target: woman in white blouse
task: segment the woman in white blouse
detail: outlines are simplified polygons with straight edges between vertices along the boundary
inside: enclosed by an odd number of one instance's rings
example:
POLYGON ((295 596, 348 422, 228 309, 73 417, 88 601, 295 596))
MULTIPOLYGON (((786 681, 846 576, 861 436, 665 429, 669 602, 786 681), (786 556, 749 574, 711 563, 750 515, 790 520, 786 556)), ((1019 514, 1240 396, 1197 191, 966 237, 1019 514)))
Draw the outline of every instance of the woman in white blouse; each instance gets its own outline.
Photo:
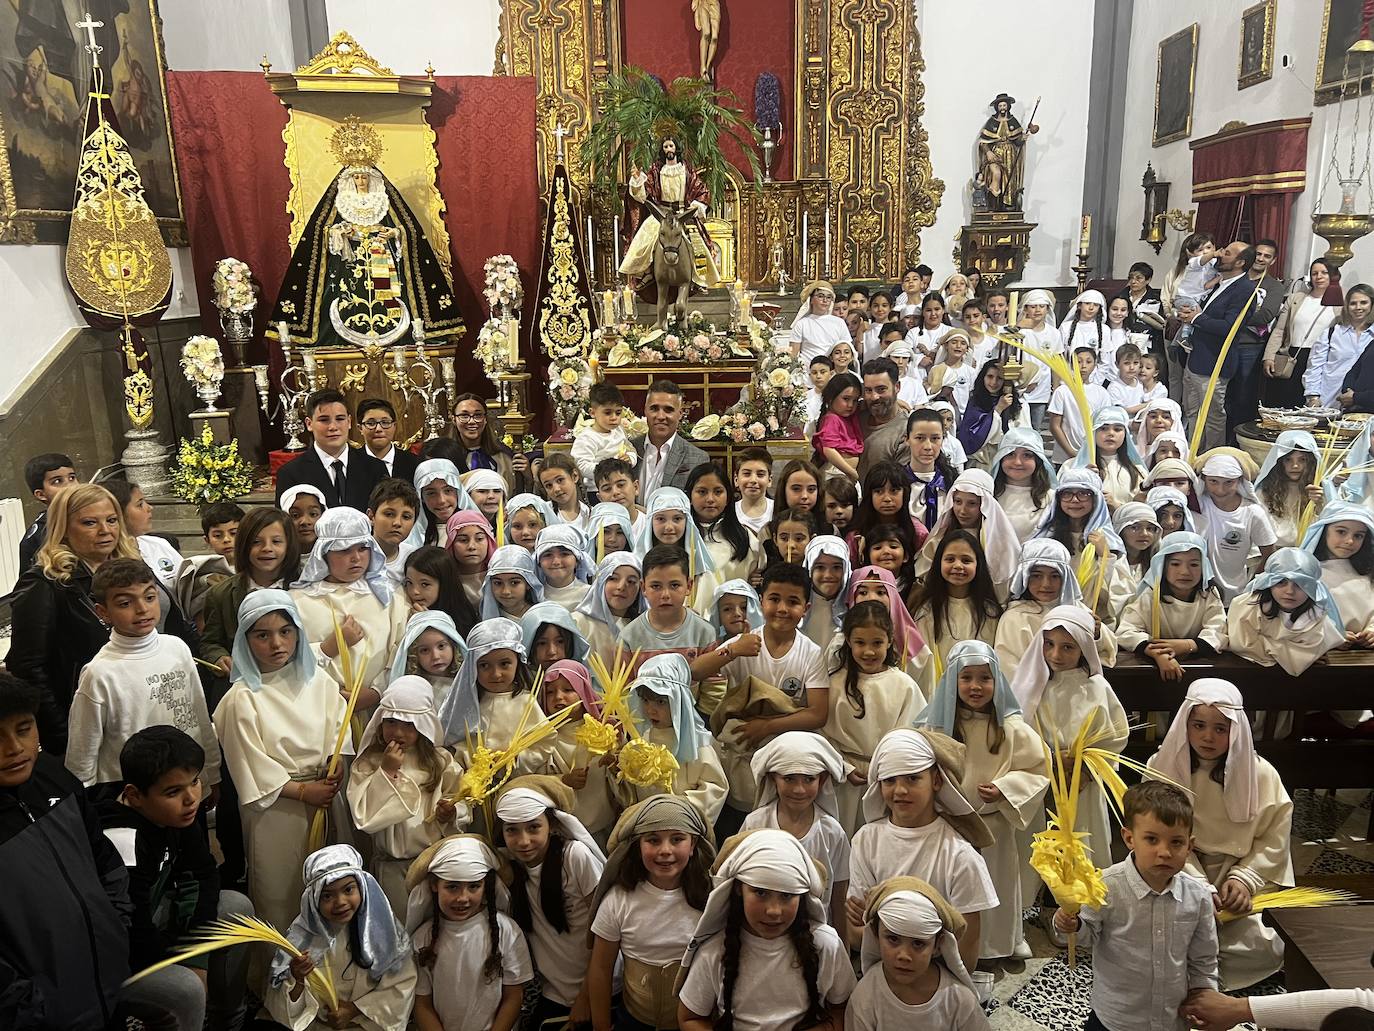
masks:
POLYGON ((1314 340, 1303 382, 1304 394, 1309 405, 1334 406, 1346 374, 1374 340, 1374 317, 1374 288, 1358 283, 1346 292, 1344 309, 1327 332, 1314 340))
POLYGON ((1304 403, 1303 381, 1313 343, 1326 334, 1340 309, 1339 304, 1324 304, 1324 296, 1333 279, 1332 270, 1323 257, 1312 261, 1305 287, 1300 284, 1286 300, 1275 322, 1263 355, 1264 395, 1266 403, 1278 407, 1290 408, 1299 407, 1304 403), (1281 352, 1291 355, 1293 362, 1292 373, 1286 378, 1276 377, 1275 360, 1281 352))

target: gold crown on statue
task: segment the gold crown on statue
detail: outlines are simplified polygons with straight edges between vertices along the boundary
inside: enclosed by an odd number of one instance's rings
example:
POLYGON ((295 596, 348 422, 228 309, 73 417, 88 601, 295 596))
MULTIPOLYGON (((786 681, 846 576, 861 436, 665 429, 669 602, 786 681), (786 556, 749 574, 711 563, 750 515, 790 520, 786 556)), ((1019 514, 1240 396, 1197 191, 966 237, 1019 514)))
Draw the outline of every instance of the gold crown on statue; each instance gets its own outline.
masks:
POLYGON ((356 115, 346 116, 330 137, 330 149, 342 166, 375 166, 383 148, 381 137, 373 126, 364 122, 356 115))

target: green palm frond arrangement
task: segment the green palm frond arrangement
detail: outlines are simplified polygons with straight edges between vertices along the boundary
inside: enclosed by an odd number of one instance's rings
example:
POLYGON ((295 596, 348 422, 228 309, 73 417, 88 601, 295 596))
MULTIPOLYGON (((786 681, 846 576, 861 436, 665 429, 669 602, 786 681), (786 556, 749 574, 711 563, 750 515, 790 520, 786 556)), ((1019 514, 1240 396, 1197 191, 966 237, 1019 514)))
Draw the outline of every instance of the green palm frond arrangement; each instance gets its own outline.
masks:
POLYGON ((750 177, 756 184, 762 176, 755 148, 761 136, 756 127, 745 118, 732 91, 716 89, 703 79, 678 78, 665 87, 641 68, 627 66, 622 72, 609 76, 600 95, 601 113, 582 146, 582 162, 591 172, 594 186, 619 202, 623 158, 645 170, 656 159, 661 138, 671 135, 679 144, 682 158, 702 177, 715 203, 723 197, 727 182, 726 168, 739 169, 722 154, 721 143, 724 136, 735 140, 749 161, 750 177))

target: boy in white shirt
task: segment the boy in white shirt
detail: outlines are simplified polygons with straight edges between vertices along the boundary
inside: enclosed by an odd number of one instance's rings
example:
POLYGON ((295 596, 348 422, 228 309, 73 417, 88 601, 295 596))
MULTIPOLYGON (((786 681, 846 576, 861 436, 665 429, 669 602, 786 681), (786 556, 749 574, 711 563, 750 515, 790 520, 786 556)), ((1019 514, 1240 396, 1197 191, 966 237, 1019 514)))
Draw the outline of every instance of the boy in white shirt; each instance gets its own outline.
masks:
POLYGON ((92 579, 91 595, 98 617, 111 628, 110 640, 83 669, 70 711, 66 767, 85 785, 122 783, 119 757, 125 743, 138 731, 152 725, 172 725, 197 741, 205 751, 204 782, 210 789, 219 783, 220 750, 194 660, 183 640, 157 632, 160 604, 156 580, 149 566, 137 559, 114 559, 102 564, 92 579))
POLYGON ((808 365, 808 376, 812 385, 804 400, 805 420, 808 434, 814 431, 815 424, 819 417, 823 391, 834 373, 834 363, 828 355, 822 354, 812 358, 808 365))
POLYGON ((893 297, 887 290, 879 290, 872 294, 869 304, 870 325, 864 336, 862 361, 864 362, 880 354, 882 347, 882 336, 893 315, 893 297))
MULTIPOLYGON (((1076 456, 1085 443, 1086 435, 1082 414, 1068 384, 1061 383, 1055 390, 1048 409, 1049 425, 1055 442, 1053 460, 1056 466, 1076 456)), ((1111 403, 1107 390, 1101 386, 1089 381, 1096 368, 1096 351, 1089 345, 1075 349, 1073 357, 1084 383, 1084 390, 1088 400, 1090 414, 1100 408, 1111 403)))
POLYGON ((900 328, 892 328, 883 335, 887 342, 881 353, 882 357, 892 360, 898 370, 898 400, 906 405, 909 410, 913 410, 928 399, 921 375, 922 370, 914 363, 915 353, 914 348, 904 340, 900 328))
POLYGON ((610 382, 595 383, 590 389, 588 396, 592 425, 577 431, 571 449, 571 456, 583 474, 584 487, 589 494, 596 489, 593 473, 598 462, 608 458, 622 459, 633 466, 638 462, 638 457, 621 423, 624 400, 619 388, 610 382))
POLYGON ((966 408, 978 371, 968 356, 969 350, 969 338, 963 330, 953 330, 944 336, 941 342, 942 359, 930 370, 926 382, 927 390, 934 396, 946 392, 946 399, 955 405, 957 415, 961 415, 966 408))
POLYGON ((1143 409, 1145 402, 1145 391, 1140 379, 1141 355, 1135 344, 1127 343, 1118 348, 1115 358, 1118 377, 1107 385, 1107 391, 1111 402, 1123 408, 1129 416, 1134 417, 1143 409))
POLYGON ((774 500, 769 496, 773 458, 766 448, 750 447, 741 452, 737 458, 734 479, 740 498, 735 504, 736 515, 741 524, 761 535, 772 517, 774 509, 774 500))

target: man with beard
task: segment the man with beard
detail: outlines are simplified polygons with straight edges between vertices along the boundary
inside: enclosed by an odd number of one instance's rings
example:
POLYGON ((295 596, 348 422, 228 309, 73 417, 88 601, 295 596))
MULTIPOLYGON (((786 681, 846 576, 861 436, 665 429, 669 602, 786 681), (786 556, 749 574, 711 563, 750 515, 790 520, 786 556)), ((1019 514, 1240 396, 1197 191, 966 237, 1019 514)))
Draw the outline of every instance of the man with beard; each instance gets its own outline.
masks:
POLYGON ((645 172, 632 164, 628 188, 629 197, 634 203, 627 206, 625 228, 629 242, 619 269, 633 289, 640 278, 651 272, 654 252, 658 239, 660 225, 650 206, 650 202, 664 209, 675 208, 684 212, 683 220, 696 262, 704 261, 707 270, 703 279, 699 264, 692 280, 695 286, 713 286, 718 279, 704 222, 711 199, 704 180, 683 160, 677 140, 665 136, 660 145, 658 159, 645 172))
POLYGON ((902 461, 907 451, 904 415, 898 411, 897 402, 899 373, 895 363, 886 358, 874 358, 862 365, 864 406, 860 418, 864 439, 864 450, 858 463, 858 482, 862 485, 870 467, 882 461, 902 461))

